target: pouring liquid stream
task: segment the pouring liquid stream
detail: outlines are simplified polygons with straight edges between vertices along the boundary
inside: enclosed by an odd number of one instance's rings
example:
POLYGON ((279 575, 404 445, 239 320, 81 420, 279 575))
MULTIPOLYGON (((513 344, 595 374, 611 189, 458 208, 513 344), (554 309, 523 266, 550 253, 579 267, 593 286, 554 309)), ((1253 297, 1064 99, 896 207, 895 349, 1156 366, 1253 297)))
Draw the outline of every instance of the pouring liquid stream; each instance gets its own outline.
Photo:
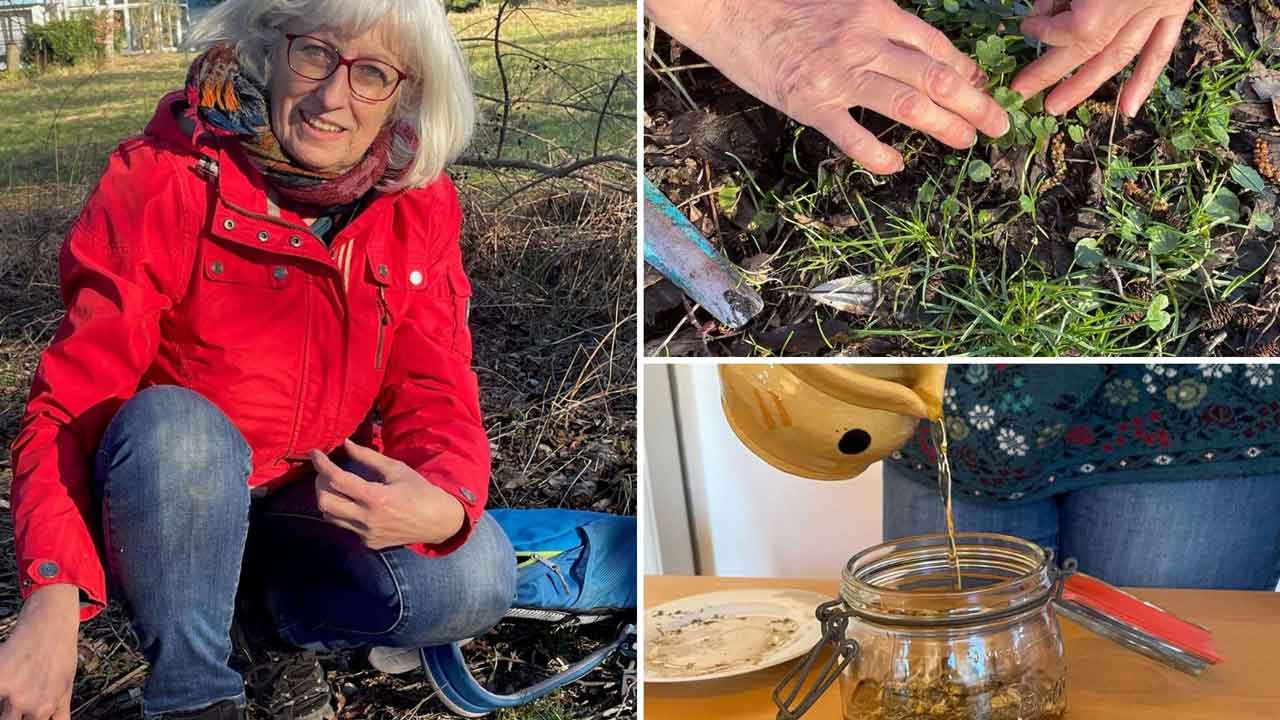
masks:
POLYGON ((950 560, 955 573, 955 587, 957 591, 963 590, 963 586, 956 541, 952 502, 952 478, 948 452, 947 432, 944 420, 940 418, 930 422, 931 436, 937 455, 939 489, 944 509, 949 547, 950 560))

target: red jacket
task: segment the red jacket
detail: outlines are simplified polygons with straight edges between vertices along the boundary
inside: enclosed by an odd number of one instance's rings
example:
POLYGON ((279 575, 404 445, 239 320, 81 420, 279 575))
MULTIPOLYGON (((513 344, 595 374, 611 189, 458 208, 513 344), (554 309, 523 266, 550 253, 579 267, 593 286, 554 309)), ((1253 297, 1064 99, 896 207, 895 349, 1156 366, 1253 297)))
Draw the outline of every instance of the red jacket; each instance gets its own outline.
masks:
POLYGON ((175 384, 197 391, 227 414, 253 449, 251 485, 276 487, 312 475, 308 449, 331 451, 356 432, 376 405, 381 414, 382 452, 407 464, 460 500, 468 518, 459 534, 439 546, 413 548, 427 555, 444 554, 461 545, 484 509, 490 468, 489 446, 481 419, 467 318, 470 285, 464 273, 458 239, 461 215, 454 187, 446 176, 424 188, 379 196, 335 237, 330 248, 307 230, 302 218, 269 202, 265 184, 239 151, 182 133, 173 113, 179 93, 165 97, 143 135, 121 143, 66 239, 60 255, 61 288, 67 312, 33 379, 28 405, 13 447, 12 505, 22 596, 52 582, 77 584, 88 599, 81 618, 91 617, 107 602, 91 500, 92 459, 107 424, 125 401, 148 385, 175 384))

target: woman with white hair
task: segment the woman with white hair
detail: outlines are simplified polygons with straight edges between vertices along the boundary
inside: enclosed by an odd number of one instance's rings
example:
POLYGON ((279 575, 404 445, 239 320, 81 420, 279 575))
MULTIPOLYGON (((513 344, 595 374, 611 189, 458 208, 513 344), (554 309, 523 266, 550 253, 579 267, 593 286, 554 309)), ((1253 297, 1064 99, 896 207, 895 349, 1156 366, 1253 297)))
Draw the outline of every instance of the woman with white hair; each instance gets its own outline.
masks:
POLYGON ((244 718, 247 694, 280 719, 333 717, 327 684, 312 652, 375 645, 410 647, 447 643, 485 631, 501 618, 514 594, 514 560, 509 541, 485 511, 490 464, 467 325, 470 289, 459 249, 460 207, 444 168, 468 142, 475 114, 466 68, 438 0, 230 0, 211 12, 193 32, 191 45, 203 51, 190 68, 185 90, 165 96, 143 135, 122 142, 69 233, 61 254, 61 288, 68 313, 40 362, 13 450, 12 500, 23 609, 0 653, 0 720, 67 720, 76 667, 78 626, 116 598, 126 607, 150 667, 142 702, 146 718, 244 718))

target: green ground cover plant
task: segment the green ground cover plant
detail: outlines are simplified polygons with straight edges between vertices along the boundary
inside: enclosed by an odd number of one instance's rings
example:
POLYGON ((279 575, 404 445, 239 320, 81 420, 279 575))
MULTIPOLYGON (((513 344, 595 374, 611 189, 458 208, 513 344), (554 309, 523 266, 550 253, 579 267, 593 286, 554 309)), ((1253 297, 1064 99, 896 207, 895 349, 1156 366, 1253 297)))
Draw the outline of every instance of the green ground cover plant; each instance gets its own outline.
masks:
POLYGON ((1272 0, 1200 3, 1188 21, 1179 49, 1139 117, 1130 121, 1113 109, 1123 74, 1074 111, 1057 118, 1044 113, 1042 95, 1023 101, 1007 84, 1042 48, 1018 32, 1018 20, 1030 11, 1024 0, 902 0, 982 65, 994 97, 1010 112, 1012 132, 961 153, 865 111, 858 118, 903 154, 907 170, 887 178, 871 176, 812 131, 798 126, 731 87, 717 72, 655 32, 648 46, 646 171, 747 274, 766 298, 766 310, 742 331, 730 332, 690 305, 655 275, 646 279, 645 340, 650 354, 1100 356, 1123 355, 1272 355, 1280 346, 1280 254, 1275 252, 1277 182, 1272 145, 1280 141, 1280 116, 1272 100, 1280 90, 1280 45, 1272 0))

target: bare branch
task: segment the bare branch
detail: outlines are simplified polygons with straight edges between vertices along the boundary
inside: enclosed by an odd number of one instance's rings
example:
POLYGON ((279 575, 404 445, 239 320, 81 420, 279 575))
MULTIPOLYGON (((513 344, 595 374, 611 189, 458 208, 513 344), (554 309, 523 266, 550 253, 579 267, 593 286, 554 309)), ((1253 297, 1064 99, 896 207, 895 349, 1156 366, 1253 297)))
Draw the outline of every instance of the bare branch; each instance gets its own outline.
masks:
POLYGON ((503 0, 497 11, 493 40, 495 61, 503 89, 503 108, 502 119, 499 129, 499 135, 494 157, 501 158, 511 108, 510 93, 508 80, 503 62, 500 42, 501 38, 501 28, 505 12, 508 6, 508 0, 503 0))
POLYGON ((604 121, 614 93, 620 81, 624 77, 625 73, 619 73, 609 91, 601 108, 593 141, 593 146, 592 155, 599 155, 599 142, 604 121))

